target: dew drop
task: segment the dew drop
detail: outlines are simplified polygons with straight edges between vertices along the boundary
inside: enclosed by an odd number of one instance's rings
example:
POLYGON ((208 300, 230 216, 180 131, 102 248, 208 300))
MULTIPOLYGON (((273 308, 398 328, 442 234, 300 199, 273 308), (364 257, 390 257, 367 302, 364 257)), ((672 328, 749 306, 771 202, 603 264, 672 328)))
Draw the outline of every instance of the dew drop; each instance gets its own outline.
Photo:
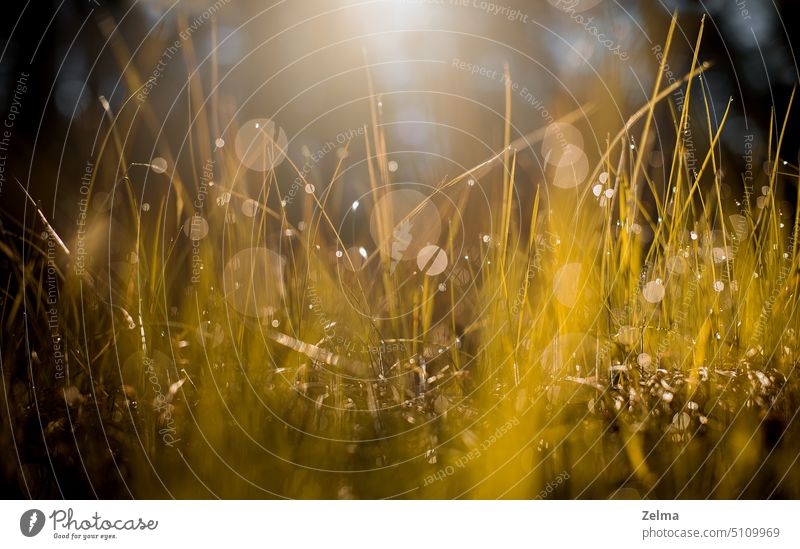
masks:
POLYGON ((673 424, 674 428, 680 431, 685 431, 689 427, 690 421, 690 416, 685 412, 678 412, 673 418, 673 424))
POLYGON ((261 118, 248 121, 238 130, 234 144, 236 154, 244 166, 251 170, 265 172, 275 168, 283 162, 288 145, 288 139, 283 129, 278 126, 270 119, 261 118))
POLYGON ((258 208, 258 204, 255 200, 251 199, 247 199, 242 203, 241 208, 242 213, 247 217, 254 217, 256 214, 258 208))
POLYGON ((432 276, 438 275, 445 271, 448 264, 448 257, 444 250, 435 245, 429 245, 422 248, 417 255, 417 265, 420 270, 426 269, 425 274, 432 276))
POLYGON ((217 205, 222 206, 223 206, 227 205, 230 201, 231 196, 229 192, 225 191, 227 192, 223 192, 217 197, 216 201, 217 205))
POLYGON ((184 232, 192 241, 198 241, 204 238, 209 233, 209 226, 207 221, 203 217, 198 214, 194 214, 184 225, 184 232))
POLYGON ((665 292, 665 288, 660 279, 656 279, 656 280, 649 282, 644 286, 643 291, 644 299, 650 303, 658 303, 664 298, 665 292))
POLYGON ((154 173, 158 174, 162 174, 166 171, 168 167, 168 163, 165 159, 160 157, 155 157, 157 158, 153 158, 150 164, 150 167, 154 173))

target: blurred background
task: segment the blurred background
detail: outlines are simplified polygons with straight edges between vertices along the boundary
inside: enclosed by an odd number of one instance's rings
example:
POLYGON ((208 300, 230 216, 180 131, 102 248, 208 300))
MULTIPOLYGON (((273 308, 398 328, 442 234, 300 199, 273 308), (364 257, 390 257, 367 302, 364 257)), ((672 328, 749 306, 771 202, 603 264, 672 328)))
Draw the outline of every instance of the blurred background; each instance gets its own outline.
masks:
MULTIPOLYGON (((601 150, 605 141, 650 96, 658 61, 654 48, 663 46, 672 11, 680 18, 669 66, 676 79, 687 72, 701 17, 707 20, 700 59, 714 64, 704 79, 713 116, 719 119, 729 98, 734 102, 722 144, 741 165, 744 134, 753 134, 755 143, 765 143, 774 104, 782 115, 798 73, 791 39, 797 23, 795 2, 760 0, 664 1, 649 3, 603 0, 538 0, 534 2, 466 0, 321 1, 310 3, 229 0, 193 1, 38 0, 6 6, 0 76, 0 102, 8 112, 20 74, 30 74, 14 126, 3 194, 4 209, 12 213, 22 204, 19 189, 7 181, 15 175, 53 216, 54 227, 68 229, 80 180, 104 114, 99 97, 104 96, 115 113, 128 101, 127 116, 144 101, 153 113, 146 128, 128 136, 132 162, 148 162, 163 147, 179 148, 195 125, 188 104, 188 75, 196 70, 205 87, 202 103, 223 113, 222 124, 261 117, 274 119, 287 135, 289 157, 301 168, 309 153, 320 152, 338 137, 370 123, 368 72, 381 99, 388 151, 396 152, 397 178, 431 183, 482 161, 502 147, 503 69, 505 64, 518 92, 513 94, 514 137, 530 132, 571 111, 585 108, 583 131, 587 152, 601 150), (130 89, 133 82, 145 83, 161 64, 156 83, 143 91, 130 89), (180 47, 171 60, 168 48, 177 41, 180 47)), ((365 165, 348 170, 345 203, 367 190, 365 165)), ((339 157, 324 153, 312 162, 314 172, 330 174, 339 157)), ((783 151, 797 151, 798 129, 790 125, 783 151)), ((537 149, 520 159, 523 168, 535 171, 537 149)), ((363 139, 352 142, 353 154, 363 155, 363 139)), ((704 128, 695 128, 695 139, 708 139, 704 128)), ((286 181, 295 179, 290 167, 283 166, 286 181)), ((225 139, 226 127, 209 129, 225 139)), ((189 162, 185 149, 176 162, 189 162)))

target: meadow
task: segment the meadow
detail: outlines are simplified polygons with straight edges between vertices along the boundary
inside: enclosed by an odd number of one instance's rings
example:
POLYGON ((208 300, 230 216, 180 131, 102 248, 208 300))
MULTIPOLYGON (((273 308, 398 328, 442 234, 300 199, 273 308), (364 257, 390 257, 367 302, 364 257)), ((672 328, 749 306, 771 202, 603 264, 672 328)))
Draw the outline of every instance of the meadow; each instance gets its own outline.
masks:
MULTIPOLYGON (((712 68, 700 61, 702 26, 688 74, 667 71, 676 19, 672 21, 651 95, 617 132, 601 136, 598 155, 591 151, 587 121, 597 105, 584 105, 527 134, 517 132, 511 96, 517 93, 508 67, 502 78, 506 111, 486 133, 502 137, 503 146, 454 174, 413 183, 398 180, 379 93, 366 70, 370 123, 355 121, 319 150, 304 150, 304 164, 287 155, 287 136, 270 118, 239 120, 217 104, 199 76, 192 76, 191 125, 178 149, 145 162, 129 158, 128 136, 158 126, 157 114, 133 101, 116 110, 100 97, 105 120, 82 178, 74 232, 61 235, 31 197, 22 217, 5 207, 0 253, 6 262, 2 304, 3 444, 18 456, 3 467, 24 497, 191 498, 800 498, 798 340, 798 168, 782 148, 786 128, 797 120, 792 101, 774 107, 766 160, 739 172, 719 146, 729 112, 712 113, 702 78, 712 68), (341 191, 354 165, 369 170, 369 191, 353 202, 341 191), (316 165, 336 156, 336 169, 321 175, 316 165), (167 188, 155 202, 144 188, 167 188)), ((153 90, 152 79, 129 68, 125 73, 130 90, 153 90)), ((741 148, 746 157, 753 138, 744 137, 741 148)), ((180 52, 192 60, 190 40, 180 52)), ((130 54, 115 46, 121 62, 130 54)))

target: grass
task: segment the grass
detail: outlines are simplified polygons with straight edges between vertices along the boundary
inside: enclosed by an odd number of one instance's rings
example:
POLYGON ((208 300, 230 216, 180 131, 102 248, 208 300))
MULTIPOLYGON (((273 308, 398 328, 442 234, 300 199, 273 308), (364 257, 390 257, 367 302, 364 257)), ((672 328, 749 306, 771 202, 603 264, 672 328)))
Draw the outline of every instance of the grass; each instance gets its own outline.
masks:
MULTIPOLYGON (((728 112, 717 123, 702 85, 699 36, 690 74, 672 85, 658 78, 650 100, 607 143, 581 185, 562 190, 552 185, 573 171, 562 136, 589 111, 570 113, 553 126, 513 140, 511 89, 507 85, 503 150, 474 168, 424 188, 424 202, 404 201, 391 172, 383 114, 370 81, 371 122, 362 134, 367 155, 355 160, 341 153, 336 169, 323 184, 284 157, 303 186, 290 201, 278 170, 250 173, 242 165, 229 127, 223 145, 214 142, 223 117, 195 73, 190 83, 194 124, 188 135, 192 168, 132 163, 126 154, 127 136, 156 120, 146 106, 133 118, 130 104, 117 114, 104 102, 108 118, 91 175, 86 235, 61 239, 43 217, 24 227, 8 215, 0 250, 10 263, 3 301, 3 443, 16 449, 20 473, 4 472, 24 497, 421 498, 657 498, 800 497, 798 408, 798 201, 790 209, 780 196, 796 196, 797 168, 782 161, 781 149, 792 101, 770 130, 770 159, 749 188, 764 189, 759 198, 725 199, 722 186, 742 186, 719 146, 728 112), (371 188, 359 209, 372 208, 371 241, 363 218, 358 234, 348 228, 357 211, 343 199, 342 186, 351 162, 368 166, 371 188), (544 166, 542 183, 520 175, 517 163, 540 146, 557 158, 544 166), (146 208, 141 183, 169 179, 169 193, 146 208), (675 141, 668 146, 652 135, 667 111, 675 141), (472 213, 483 189, 488 227, 472 213), (439 247, 420 256, 409 234, 439 247), (81 246, 88 252, 86 273, 75 271, 81 246), (257 177, 257 197, 236 182, 257 177), (57 373, 56 343, 64 351, 63 380, 57 373), (701 105, 707 116, 692 120, 690 105, 701 105), (678 88, 686 93, 682 110, 672 100, 678 88)), ((256 158, 275 160, 275 144, 260 139, 256 158)), ((130 69, 129 89, 139 89, 143 81, 130 69)), ((129 54, 116 42, 121 61, 129 54)))

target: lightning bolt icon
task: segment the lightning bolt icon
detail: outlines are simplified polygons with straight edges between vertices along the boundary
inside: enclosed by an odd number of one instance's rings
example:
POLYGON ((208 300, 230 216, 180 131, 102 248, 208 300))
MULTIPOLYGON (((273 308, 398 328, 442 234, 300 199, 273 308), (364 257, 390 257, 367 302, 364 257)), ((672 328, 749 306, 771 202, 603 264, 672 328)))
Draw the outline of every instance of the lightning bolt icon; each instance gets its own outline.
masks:
POLYGON ((30 533, 35 525, 38 521, 38 514, 35 510, 31 512, 31 513, 29 525, 29 533, 30 533))

